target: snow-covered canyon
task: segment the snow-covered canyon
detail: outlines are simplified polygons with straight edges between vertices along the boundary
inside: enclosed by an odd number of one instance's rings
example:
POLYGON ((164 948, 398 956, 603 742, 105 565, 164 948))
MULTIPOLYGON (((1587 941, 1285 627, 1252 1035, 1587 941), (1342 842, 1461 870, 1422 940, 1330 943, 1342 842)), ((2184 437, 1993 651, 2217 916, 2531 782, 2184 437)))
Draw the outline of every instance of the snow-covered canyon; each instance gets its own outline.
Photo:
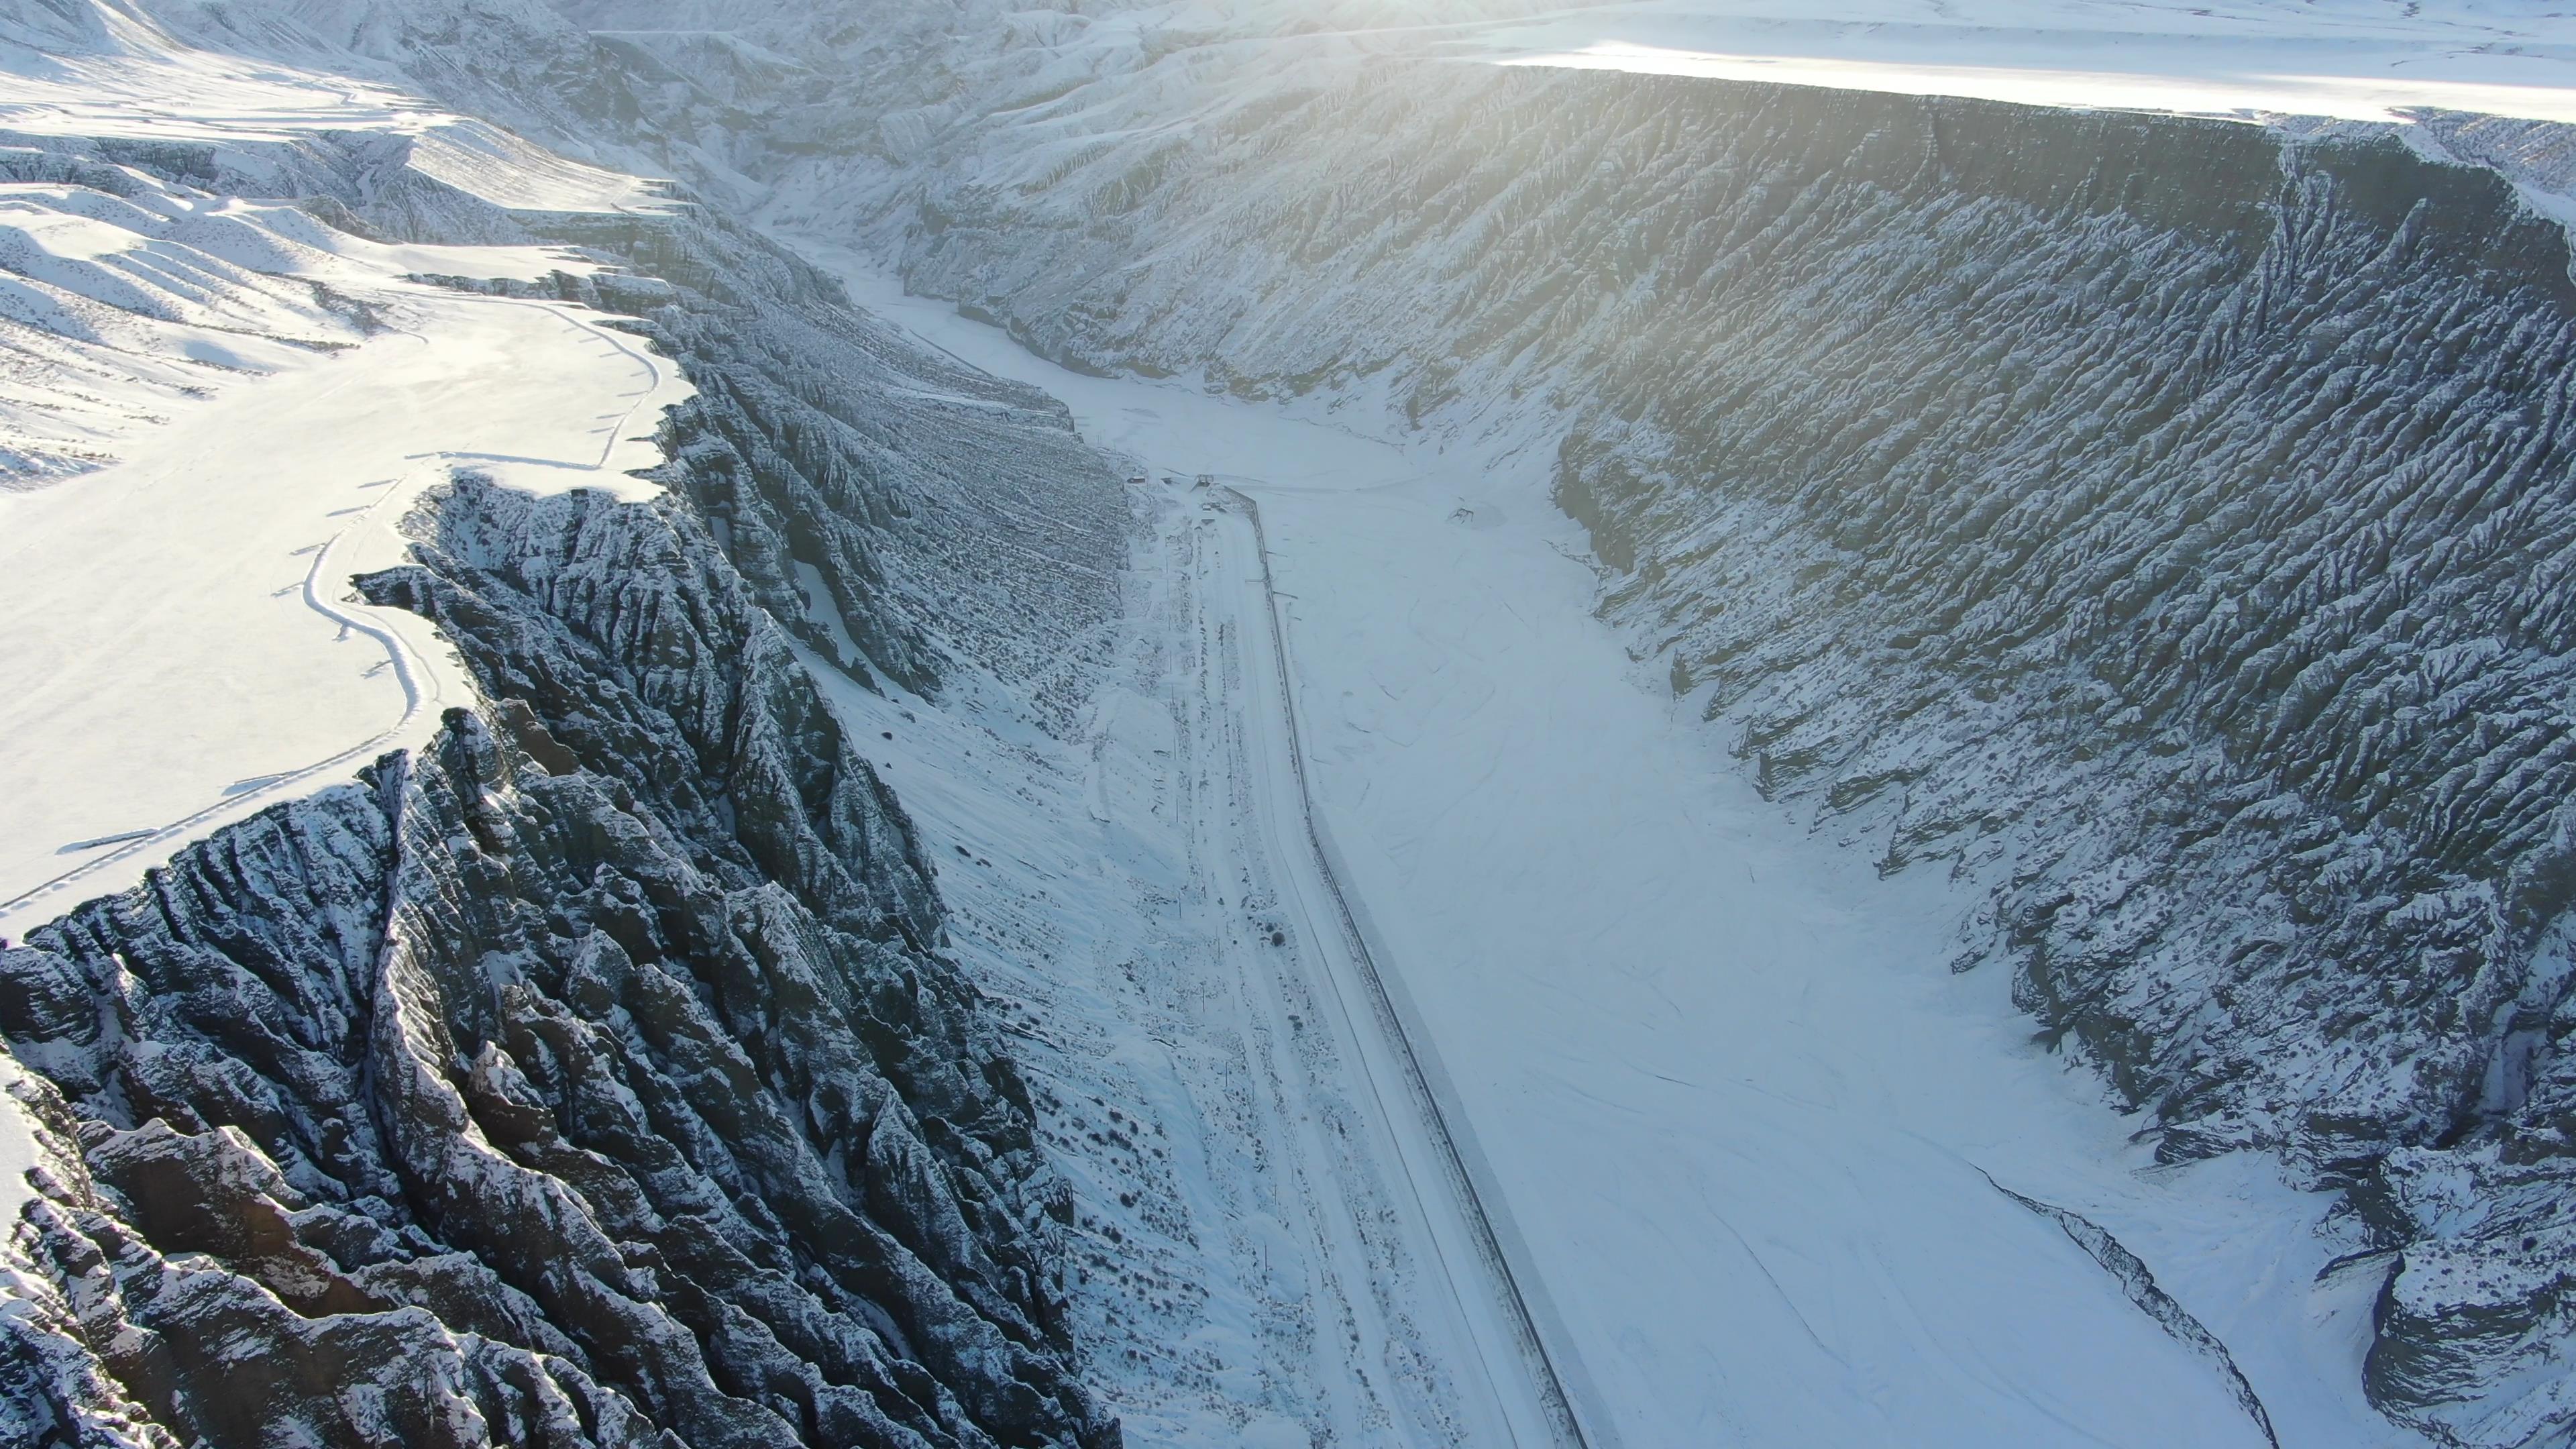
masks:
MULTIPOLYGON (((2558 1054, 2567 979, 2554 942, 2562 643, 2555 632, 2567 241, 2492 173, 2424 162, 2399 136, 2324 134, 1597 74, 1484 76, 1311 43, 1260 54, 1089 54, 1099 80, 950 129, 889 197, 910 285, 948 296, 1077 368, 1198 376, 1245 398, 1386 398, 1435 435, 1553 444, 1551 496, 1582 520, 1631 644, 1771 792, 1894 872, 1940 870, 1993 892, 1949 951, 1955 969, 2002 968, 2048 1037, 2094 1060, 2176 1165, 2250 1146, 2285 1153, 2310 1185, 2353 1188, 2355 1267, 2392 1276, 2372 1315, 2371 1392, 2439 1433, 2520 1440, 2562 1412, 2558 1054), (1138 124, 1198 104, 1191 130, 1138 124)), ((961 60, 961 77, 1023 99, 1064 83, 1084 52, 1058 34, 1022 62, 961 60)), ((772 205, 813 225, 873 226, 868 190, 811 176, 772 205)))
MULTIPOLYGON (((1262 505, 1314 780, 1337 854, 1441 1064, 1537 1285, 1598 1443, 2263 1443, 2223 1367, 2158 1326, 2056 1225, 1996 1190, 1999 1182, 2105 1225, 2230 1346, 2285 1444, 2386 1438, 2356 1390, 2373 1283, 2307 1283, 2334 1253, 2314 1231, 2327 1200, 2296 1192, 2259 1160, 2160 1171, 2082 1076, 2031 1044, 1995 981, 1948 975, 1949 925, 1974 899, 1926 880, 1891 888, 1848 851, 1751 794, 1593 616, 1580 530, 1547 505, 1545 462, 1401 445, 1192 389, 1082 377, 1032 357, 1000 333, 856 272, 854 295, 965 358, 1065 396, 1088 435, 1177 480, 1157 510, 1204 548, 1229 544, 1194 477, 1209 472, 1262 505)), ((1212 582, 1244 637, 1262 637, 1239 558, 1212 582)), ((1137 750, 1132 721, 1104 718, 1103 750, 1137 750)), ((976 834, 927 803, 926 829, 976 834)))
POLYGON ((0 598, 12 623, 0 958, 18 1230, 0 1381, 34 1442, 1173 1444, 2560 1444, 2570 1432, 2564 599, 2567 54, 2547 6, 2104 7, 1173 3, 1169 5, 27 4, 1 15, 11 225, 0 598), (2265 126, 1989 104, 1973 97, 2265 118, 2265 126))

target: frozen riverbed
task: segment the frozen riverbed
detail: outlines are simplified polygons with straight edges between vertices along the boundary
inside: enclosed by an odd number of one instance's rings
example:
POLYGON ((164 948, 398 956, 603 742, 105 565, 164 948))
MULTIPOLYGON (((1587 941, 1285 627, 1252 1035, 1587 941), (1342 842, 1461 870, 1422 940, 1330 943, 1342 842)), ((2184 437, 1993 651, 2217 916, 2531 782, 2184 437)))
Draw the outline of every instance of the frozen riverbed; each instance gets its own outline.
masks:
POLYGON ((1879 881, 1869 850, 1818 837, 1740 782, 1716 732, 1678 711, 1590 612, 1594 586, 1576 531, 1545 499, 1545 446, 1442 454, 1163 385, 1080 378, 851 266, 860 299, 976 363, 1064 396, 1091 438, 1171 474, 1217 473, 1259 501, 1267 519, 1314 781, 1327 823, 1441 1062, 1534 1272, 1562 1319, 1555 1348, 1597 1386, 1596 1408, 1628 1444, 2261 1444, 2264 1436, 2213 1359, 2165 1332, 2067 1234, 2000 1188, 2080 1214, 2112 1233, 2228 1348, 2288 1445, 2409 1444, 2358 1399, 2358 1367, 2375 1280, 2314 1279, 2336 1249, 2316 1228, 2327 1199, 2289 1191, 2260 1159, 2160 1171, 2089 1077, 2034 1047, 1998 976, 1951 976, 1952 926, 1975 896, 1930 874, 1879 881))

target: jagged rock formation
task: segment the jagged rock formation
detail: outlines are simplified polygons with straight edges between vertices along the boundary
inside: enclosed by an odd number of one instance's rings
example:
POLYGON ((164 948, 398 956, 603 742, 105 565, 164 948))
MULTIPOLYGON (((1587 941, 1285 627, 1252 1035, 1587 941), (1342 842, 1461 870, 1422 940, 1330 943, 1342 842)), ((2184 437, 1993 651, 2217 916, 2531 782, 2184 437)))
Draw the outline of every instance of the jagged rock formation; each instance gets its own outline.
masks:
MULTIPOLYGON (((12 136, 0 174, 72 189, 73 209, 164 188, 293 200, 316 224, 411 240, 572 244, 628 269, 549 290, 627 314, 700 382, 699 397, 661 422, 671 498, 649 507, 585 493, 541 502, 466 475, 412 520, 421 563, 365 580, 368 595, 433 617, 489 702, 451 715, 427 752, 381 759, 362 780, 262 814, 188 851, 133 893, 87 904, 0 957, 0 1074, 37 1127, 37 1193, 9 1244, 11 1314, 0 1315, 0 1426, 33 1444, 309 1443, 1114 1445, 1120 1432, 1078 1381, 1063 1308, 1064 1187, 1035 1145, 1030 1099, 943 942, 937 889, 899 804, 844 737, 790 639, 799 637, 860 679, 926 691, 989 670, 1062 724, 1111 619, 1127 514, 1116 479, 1047 400, 931 354, 857 313, 821 274, 685 200, 614 215, 514 207, 442 180, 410 135, 321 132, 242 144, 12 136)), ((114 36, 12 10, 0 30, 73 50, 114 36)), ((370 327, 364 307, 315 288, 315 316, 370 327)))
POLYGON ((695 211, 671 221, 617 228, 567 223, 559 231, 634 270, 631 275, 558 276, 545 288, 453 281, 480 290, 539 293, 637 317, 635 329, 677 360, 699 394, 664 420, 661 443, 673 461, 667 480, 691 499, 762 606, 807 644, 864 682, 879 676, 926 695, 956 666, 986 671, 1035 701, 1046 724, 1066 727, 1110 633, 1130 519, 1118 477, 1080 441, 1061 402, 913 345, 850 306, 841 286, 812 266, 710 213, 695 211))
POLYGON ((17 1244, 42 1274, 37 1312, 9 1320, 4 1360, 40 1442, 571 1444, 1101 1445, 1118 1437, 1068 1371, 1055 1240, 1067 1201, 1033 1144, 1026 1089, 981 1031, 973 992, 939 954, 936 892, 898 804, 850 748, 783 637, 685 510, 576 495, 540 501, 466 479, 426 522, 421 565, 367 579, 367 592, 438 619, 495 705, 454 713, 422 757, 387 756, 356 783, 269 811, 191 850, 131 894, 91 903, 0 957, 0 1034, 39 1079, 19 1090, 43 1122, 47 1160, 17 1244))

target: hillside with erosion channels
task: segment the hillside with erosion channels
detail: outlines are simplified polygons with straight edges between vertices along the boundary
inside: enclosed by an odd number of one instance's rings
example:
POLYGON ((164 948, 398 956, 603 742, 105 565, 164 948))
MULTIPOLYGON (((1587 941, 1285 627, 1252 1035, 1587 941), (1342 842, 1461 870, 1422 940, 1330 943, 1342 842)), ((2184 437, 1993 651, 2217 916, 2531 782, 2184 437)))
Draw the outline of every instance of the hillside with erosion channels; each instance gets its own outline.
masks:
MULTIPOLYGON (((566 299, 616 317, 698 384, 660 423, 659 500, 514 492, 464 466, 410 505, 413 560, 359 580, 365 599, 431 621, 473 689, 420 746, 218 831, 130 890, 86 903, 0 952, 0 1017, 31 1164, 0 1345, 4 1437, 25 1444, 1114 1444, 1118 1429, 1072 1369, 1063 1249, 1067 1186, 1036 1145, 1032 1100, 979 994, 944 951, 944 906, 911 821, 816 690, 796 640, 858 677, 930 692, 952 673, 1006 679, 1043 705, 1099 646, 1127 519, 1112 476, 1071 434, 1059 406, 909 345, 845 306, 837 286, 707 211, 565 205, 552 160, 517 141, 499 185, 365 130, 157 143, 58 124, 0 152, 24 242, 10 260, 14 403, 45 428, 47 389, 162 388, 165 407, 222 406, 184 388, 187 334, 265 345, 227 286, 362 320, 329 345, 359 353, 419 314, 361 291, 372 276, 293 277, 317 248, 434 270, 490 246, 552 246, 570 269, 515 282, 424 277, 430 285, 566 299), (242 194, 292 200, 303 218, 205 221, 242 194), (115 240, 61 262, 62 228, 87 221, 115 240), (283 231, 301 240, 245 259, 244 243, 283 231)), ((116 461, 35 434, 21 453, 56 478, 116 461)), ((133 38, 108 27, 54 39, 106 70, 133 38)))
MULTIPOLYGON (((1250 1445, 1619 1441, 1582 1368, 1623 1354, 1513 1227, 1511 1125, 1446 1078, 1412 999, 1308 794, 1314 707, 1254 501, 1129 490, 1154 407, 1066 403, 854 305, 840 265, 1002 331, 1046 377, 1212 407, 1259 441, 1299 419, 1544 472, 1633 674, 1710 755, 1899 890, 1945 881, 1942 952, 2174 1169, 2254 1155, 2333 1203, 2326 1269, 2255 1289, 2291 1316, 2361 1274, 2375 1295, 2344 1356, 2247 1358, 2158 1249, 1986 1177, 2211 1379, 2232 1432, 2298 1445, 2260 1401, 2284 1361, 2354 1384, 2391 1442, 2525 1449, 2576 1443, 2576 262, 2576 129, 2445 109, 2383 121, 2195 118, 1481 59, 1471 21, 1537 25, 1555 5, 1186 3, 0 0, 0 604, 25 612, 0 721, 26 741, 0 888, 0 1209, 0 1439, 33 1445, 1250 1445), (183 573, 78 505, 118 488, 176 532, 293 564, 234 600, 231 560, 183 573), (79 699, 128 691, 208 765, 84 754, 79 699), (249 638, 192 725, 154 693, 215 630, 249 638), (291 761, 221 750, 236 715, 293 740, 291 761), (141 577, 63 597, 125 547, 141 577)), ((1738 1243, 1822 1360, 1885 1390, 1815 1301, 1857 1289, 1705 1208, 1689 1231, 1738 1243)))

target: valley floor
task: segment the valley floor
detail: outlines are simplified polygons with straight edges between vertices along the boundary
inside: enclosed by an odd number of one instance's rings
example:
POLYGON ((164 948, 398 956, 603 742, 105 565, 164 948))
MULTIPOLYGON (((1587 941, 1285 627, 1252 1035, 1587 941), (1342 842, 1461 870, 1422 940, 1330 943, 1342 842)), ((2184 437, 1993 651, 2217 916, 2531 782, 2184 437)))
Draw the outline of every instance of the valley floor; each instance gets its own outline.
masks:
POLYGON ((987 682, 959 707, 876 695, 810 658, 816 676, 907 803, 939 872, 954 943, 1017 1037, 1012 1049, 1039 1091, 1042 1123, 1077 1192, 1081 1333, 1135 1444, 1549 1445, 1558 1442, 1498 1290, 1383 1031, 1303 825, 1280 671, 1249 519, 1203 493, 1153 488, 1136 497, 1145 520, 1129 579, 1129 636, 1082 739, 1053 740, 1022 719, 1010 690, 987 682))
POLYGON ((1353 1018, 1335 1016, 1317 921, 1273 875, 1294 844, 1242 742, 1275 730, 1242 652, 1207 649, 1209 621, 1258 571, 1249 534, 1206 524, 1188 480, 1209 472, 1258 501, 1267 523, 1296 699, 1324 825, 1456 1108, 1596 1444, 2262 1444, 2217 1364, 2164 1332, 2065 1233, 1997 1187, 2080 1214, 2112 1232, 2224 1343, 2290 1446, 2420 1443, 2370 1412, 2356 1390, 2376 1275, 2316 1276, 2339 1249, 2319 1196, 2294 1192, 2259 1158, 2159 1170, 2089 1075, 2034 1047, 1998 976, 1951 976, 1952 929, 1977 892, 1925 873, 1879 881, 1869 843, 1817 835, 1742 784, 1714 732, 1674 706, 1594 617, 1578 532, 1545 499, 1545 447, 1442 454, 1163 385, 1080 378, 824 246, 866 304, 966 359, 1065 397, 1092 442, 1138 459, 1157 550, 1232 551, 1197 579, 1141 580, 1135 667, 1083 753, 1030 743, 1098 826, 1020 861, 1018 899, 974 835, 1000 808, 905 761, 891 771, 937 847, 963 930, 1012 933, 986 959, 1050 935, 1049 964, 1016 983, 1049 1047, 1037 1071, 1100 1102, 1064 1104, 1078 1132, 1122 1097, 1146 1104, 1171 1153, 1137 1176, 1076 1183, 1108 1273, 1142 1274, 1164 1321, 1115 1324, 1117 1294, 1092 1305, 1133 1375, 1111 1385, 1137 1443, 1182 1443, 1246 1399, 1344 1443, 1439 1443, 1473 1420, 1479 1388, 1450 1377, 1479 1361, 1422 1246, 1440 1242, 1437 1205, 1406 1190, 1400 1142, 1341 1156, 1342 1133, 1386 1129, 1353 1018), (1157 1359, 1177 1335, 1224 1361, 1192 1401, 1157 1359), (1400 1282, 1366 1272, 1378 1223, 1393 1225, 1400 1282), (1419 1390, 1411 1413, 1377 1408, 1389 1367, 1419 1390), (1122 918, 1163 891, 1176 929, 1122 918))

